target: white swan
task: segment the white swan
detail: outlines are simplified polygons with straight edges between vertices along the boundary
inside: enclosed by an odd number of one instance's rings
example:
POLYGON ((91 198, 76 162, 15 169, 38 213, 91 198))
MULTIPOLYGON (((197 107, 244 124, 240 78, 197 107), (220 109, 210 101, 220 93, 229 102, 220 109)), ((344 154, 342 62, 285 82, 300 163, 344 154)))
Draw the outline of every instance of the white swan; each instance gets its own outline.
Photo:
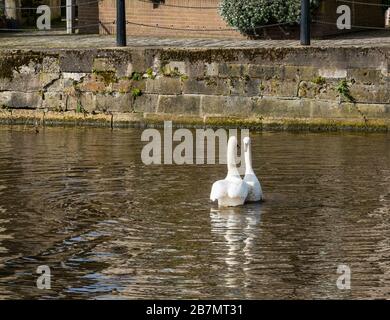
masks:
POLYGON ((247 197, 249 189, 248 186, 241 178, 236 167, 237 143, 237 139, 235 136, 231 136, 228 142, 227 154, 227 158, 228 174, 224 180, 220 180, 214 183, 211 190, 210 199, 214 201, 218 200, 219 207, 233 207, 243 205, 247 197))
POLYGON ((246 201, 251 202, 256 202, 262 200, 263 197, 262 190, 260 183, 253 170, 252 165, 251 141, 251 140, 248 136, 243 139, 244 147, 245 163, 246 169, 245 173, 244 180, 249 186, 249 190, 248 195, 246 201))

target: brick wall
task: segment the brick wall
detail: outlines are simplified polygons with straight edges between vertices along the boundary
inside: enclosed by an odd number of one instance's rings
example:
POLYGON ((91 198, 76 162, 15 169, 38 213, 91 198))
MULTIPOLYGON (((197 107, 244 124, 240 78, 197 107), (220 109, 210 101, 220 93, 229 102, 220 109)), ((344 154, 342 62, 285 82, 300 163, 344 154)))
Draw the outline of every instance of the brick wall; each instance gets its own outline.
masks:
POLYGON ((79 20, 78 18, 79 33, 99 33, 99 5, 97 1, 95 2, 92 0, 77 0, 78 8, 78 14, 79 20))
MULTIPOLYGON (((138 24, 148 25, 150 27, 131 24, 127 24, 127 34, 137 36, 158 36, 181 37, 212 37, 235 38, 243 38, 237 31, 229 31, 230 29, 219 15, 216 8, 219 4, 219 0, 165 0, 165 5, 156 5, 146 0, 126 0, 126 16, 127 20, 138 24), (194 9, 173 7, 171 6, 183 6, 202 7, 206 9, 194 9), (211 29, 216 31, 201 31, 205 29, 211 29), (183 30, 173 30, 170 28, 181 29, 183 30), (211 10, 204 7, 213 7, 211 10)), ((99 6, 100 20, 102 24, 100 28, 100 33, 105 34, 115 34, 115 25, 112 23, 115 19, 116 11, 115 6, 116 0, 103 0, 99 6)))
MULTIPOLYGON (((127 26, 127 34, 133 36, 181 37, 231 38, 245 38, 240 33, 233 30, 223 21, 218 12, 219 0, 164 0, 165 4, 156 5, 147 0, 126 0, 126 19, 130 22, 127 26), (183 8, 184 6, 194 7, 196 8, 183 8)), ((325 23, 313 23, 313 37, 322 37, 343 32, 335 27, 337 17, 336 10, 338 5, 348 4, 352 11, 352 25, 379 27, 384 27, 384 11, 382 7, 373 5, 351 4, 350 1, 323 0, 320 8, 314 19, 325 23)), ((93 32, 103 34, 115 34, 116 0, 102 0, 97 4, 79 7, 79 24, 83 26, 100 23, 100 27, 83 27, 80 32, 93 32)), ((260 37, 267 38, 299 38, 299 27, 295 27, 271 28, 262 29, 259 33, 260 37)), ((383 0, 361 0, 357 2, 369 2, 373 4, 381 4, 383 0)), ((90 0, 78 0, 79 3, 92 1, 90 0)))

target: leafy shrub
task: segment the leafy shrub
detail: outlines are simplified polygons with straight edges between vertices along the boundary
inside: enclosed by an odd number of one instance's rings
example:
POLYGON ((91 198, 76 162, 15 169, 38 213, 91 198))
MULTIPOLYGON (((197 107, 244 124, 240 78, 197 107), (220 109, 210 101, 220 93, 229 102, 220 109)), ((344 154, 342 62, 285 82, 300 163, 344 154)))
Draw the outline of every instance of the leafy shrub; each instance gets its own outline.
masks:
MULTIPOLYGON (((301 0, 222 0, 220 6, 220 14, 228 24, 244 33, 249 34, 253 33, 255 29, 263 25, 283 23, 294 24, 300 22, 300 14, 301 0)), ((321 0, 311 0, 312 10, 316 9, 321 0)))

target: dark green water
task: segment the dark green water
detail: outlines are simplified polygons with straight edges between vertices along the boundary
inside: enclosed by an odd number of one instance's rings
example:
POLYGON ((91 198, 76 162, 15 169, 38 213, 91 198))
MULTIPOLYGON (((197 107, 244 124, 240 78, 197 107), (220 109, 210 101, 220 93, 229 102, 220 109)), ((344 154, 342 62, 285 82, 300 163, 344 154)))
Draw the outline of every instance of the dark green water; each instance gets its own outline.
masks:
POLYGON ((254 168, 263 185, 267 201, 235 209, 219 211, 207 200, 213 182, 224 177, 226 170, 224 165, 181 166, 175 165, 146 166, 141 163, 141 129, 121 130, 74 128, 45 128, 37 135, 32 128, 0 127, 0 298, 115 298, 244 298, 249 299, 272 298, 292 299, 299 298, 390 298, 390 136, 383 134, 302 134, 274 133, 252 134, 254 168), (351 290, 340 291, 336 285, 338 264, 347 264, 352 270, 351 290), (38 265, 50 266, 52 274, 50 290, 41 290, 36 287, 38 265))

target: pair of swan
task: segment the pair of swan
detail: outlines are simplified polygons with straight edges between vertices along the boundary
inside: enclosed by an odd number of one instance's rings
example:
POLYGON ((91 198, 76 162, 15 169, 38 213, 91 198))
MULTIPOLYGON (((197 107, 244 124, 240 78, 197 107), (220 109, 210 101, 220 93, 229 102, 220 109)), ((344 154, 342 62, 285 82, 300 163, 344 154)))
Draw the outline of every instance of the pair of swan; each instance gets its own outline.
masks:
POLYGON ((246 170, 244 179, 241 179, 241 177, 236 166, 237 144, 237 138, 233 136, 228 140, 227 159, 228 174, 224 180, 220 180, 214 183, 211 190, 210 199, 214 201, 218 200, 219 207, 233 207, 242 205, 246 202, 254 202, 262 200, 262 189, 260 183, 255 174, 252 167, 251 142, 250 137, 243 138, 246 170))

